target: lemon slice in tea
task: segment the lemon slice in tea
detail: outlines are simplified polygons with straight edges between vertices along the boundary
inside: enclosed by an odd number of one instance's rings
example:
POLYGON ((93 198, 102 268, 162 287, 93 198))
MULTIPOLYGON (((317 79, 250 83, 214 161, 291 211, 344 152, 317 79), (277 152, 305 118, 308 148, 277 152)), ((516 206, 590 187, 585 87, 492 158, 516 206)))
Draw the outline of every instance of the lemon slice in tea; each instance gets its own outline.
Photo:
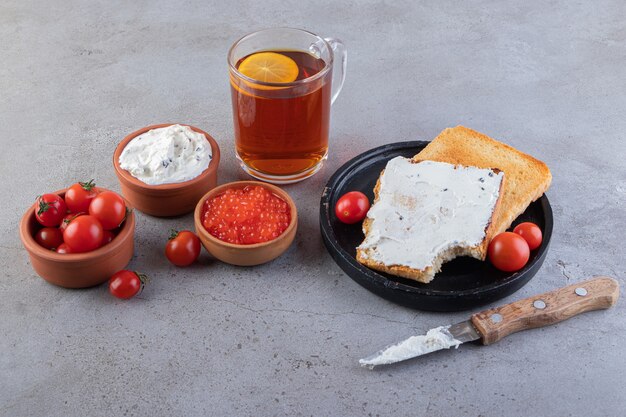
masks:
POLYGON ((271 52, 259 52, 249 56, 242 61, 238 69, 244 75, 258 81, 274 83, 289 83, 295 81, 299 74, 299 70, 298 66, 294 60, 282 54, 271 52))

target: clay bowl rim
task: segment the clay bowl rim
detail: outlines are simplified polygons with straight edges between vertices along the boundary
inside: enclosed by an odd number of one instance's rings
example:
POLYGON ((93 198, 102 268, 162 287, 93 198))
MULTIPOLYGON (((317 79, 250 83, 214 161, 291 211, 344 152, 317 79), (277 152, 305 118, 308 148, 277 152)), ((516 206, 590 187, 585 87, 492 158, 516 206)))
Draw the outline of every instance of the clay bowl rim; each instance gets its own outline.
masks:
POLYGON ((247 180, 243 181, 236 181, 223 184, 212 189, 202 196, 198 202, 194 211, 194 223, 197 233, 213 243, 226 248, 252 250, 271 246, 284 239, 291 233, 296 226, 298 221, 297 210, 296 204, 286 191, 275 185, 258 181, 247 180), (204 227, 201 220, 202 210, 205 201, 220 193, 232 188, 243 188, 250 185, 261 186, 267 189, 279 197, 286 201, 290 208, 290 224, 279 236, 272 240, 264 242, 252 244, 235 244, 223 241, 210 234, 204 227))
MULTIPOLYGON (((135 215, 134 210, 125 198, 116 192, 119 195, 124 199, 126 206, 129 210, 126 218, 123 223, 122 227, 111 243, 89 252, 78 253, 60 254, 45 248, 40 245, 35 241, 34 236, 28 233, 28 229, 30 221, 37 223, 34 212, 36 204, 31 205, 23 216, 20 222, 20 238, 27 251, 35 255, 48 261, 52 261, 62 263, 73 263, 95 259, 101 256, 118 250, 129 237, 132 238, 135 227, 135 215)), ((69 187, 64 189, 52 192, 63 197, 69 187)), ((113 191, 102 187, 96 187, 100 192, 107 191, 113 191)))
POLYGON ((124 137, 118 144, 113 154, 113 162, 114 168, 118 177, 134 188, 148 191, 159 192, 174 191, 194 186, 199 183, 201 183, 208 177, 216 174, 220 160, 220 149, 216 140, 209 134, 201 129, 189 124, 181 123, 164 123, 146 126, 131 133, 124 137), (171 126, 176 124, 189 127, 195 132, 203 134, 211 146, 212 154, 211 160, 207 168, 196 177, 184 182, 172 183, 156 185, 149 185, 134 177, 127 171, 123 169, 119 166, 119 157, 126 146, 132 139, 150 130, 171 126))

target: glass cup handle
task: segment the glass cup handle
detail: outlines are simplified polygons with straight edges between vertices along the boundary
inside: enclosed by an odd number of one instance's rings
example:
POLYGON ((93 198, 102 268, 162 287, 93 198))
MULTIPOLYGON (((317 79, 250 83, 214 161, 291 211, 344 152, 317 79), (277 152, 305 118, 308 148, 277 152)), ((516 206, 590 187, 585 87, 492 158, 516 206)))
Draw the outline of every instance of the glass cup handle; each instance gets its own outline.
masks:
POLYGON ((339 39, 331 38, 325 38, 324 40, 331 46, 334 57, 333 61, 332 88, 333 90, 331 100, 331 105, 336 100, 344 84, 346 74, 347 58, 347 50, 344 44, 339 39))

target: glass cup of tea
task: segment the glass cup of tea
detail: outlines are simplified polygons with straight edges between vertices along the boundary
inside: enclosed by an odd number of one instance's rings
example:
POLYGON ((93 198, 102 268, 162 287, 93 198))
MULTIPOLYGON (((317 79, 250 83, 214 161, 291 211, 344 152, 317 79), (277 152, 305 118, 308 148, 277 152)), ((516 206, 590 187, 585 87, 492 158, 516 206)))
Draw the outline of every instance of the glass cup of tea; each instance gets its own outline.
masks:
POLYGON ((337 39, 323 38, 304 30, 288 28, 273 28, 259 31, 246 35, 233 44, 228 54, 235 136, 236 154, 244 171, 258 179, 278 184, 293 183, 309 177, 318 171, 327 157, 331 105, 338 95, 344 82, 347 59, 347 52, 343 43, 337 39))

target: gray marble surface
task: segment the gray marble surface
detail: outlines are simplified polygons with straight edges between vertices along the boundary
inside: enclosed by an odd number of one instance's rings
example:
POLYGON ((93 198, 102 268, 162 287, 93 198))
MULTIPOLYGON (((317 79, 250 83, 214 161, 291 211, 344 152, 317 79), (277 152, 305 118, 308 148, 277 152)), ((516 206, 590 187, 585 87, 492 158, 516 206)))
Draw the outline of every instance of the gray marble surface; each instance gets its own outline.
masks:
POLYGON ((618 416, 626 414, 626 310, 623 299, 612 310, 590 313, 560 324, 511 336, 490 347, 471 345, 376 371, 359 368, 357 359, 396 339, 440 325, 464 320, 470 313, 426 313, 397 306, 366 291, 346 276, 326 253, 318 229, 318 202, 324 183, 344 161, 373 147, 399 141, 433 139, 442 128, 462 124, 496 137, 547 162, 555 178, 548 194, 556 217, 552 244, 543 268, 528 285, 501 303, 543 292, 599 274, 614 276, 624 285, 626 265, 623 240, 626 227, 626 2, 514 1, 439 2, 309 1, 220 2, 214 1, 49 1, 3 0, 0 4, 0 193, 5 197, 0 207, 0 416, 200 416, 207 415, 618 416), (135 255, 129 267, 151 274, 152 282, 140 297, 123 303, 109 296, 106 286, 74 291, 51 286, 34 274, 17 232, 18 220, 37 194, 64 187, 77 180, 95 178, 101 186, 120 190, 110 161, 115 145, 126 133, 148 124, 176 121, 197 125, 214 135, 222 149, 219 183, 245 178, 234 157, 232 119, 225 57, 231 43, 246 32, 275 26, 294 26, 342 39, 349 49, 348 75, 343 91, 333 107, 330 157, 322 171, 305 182, 285 187, 299 205, 300 228, 294 245, 276 262, 253 268, 236 268, 202 257, 200 263, 185 270, 172 267, 161 254, 169 228, 192 228, 191 215, 165 220, 138 214, 135 255))

